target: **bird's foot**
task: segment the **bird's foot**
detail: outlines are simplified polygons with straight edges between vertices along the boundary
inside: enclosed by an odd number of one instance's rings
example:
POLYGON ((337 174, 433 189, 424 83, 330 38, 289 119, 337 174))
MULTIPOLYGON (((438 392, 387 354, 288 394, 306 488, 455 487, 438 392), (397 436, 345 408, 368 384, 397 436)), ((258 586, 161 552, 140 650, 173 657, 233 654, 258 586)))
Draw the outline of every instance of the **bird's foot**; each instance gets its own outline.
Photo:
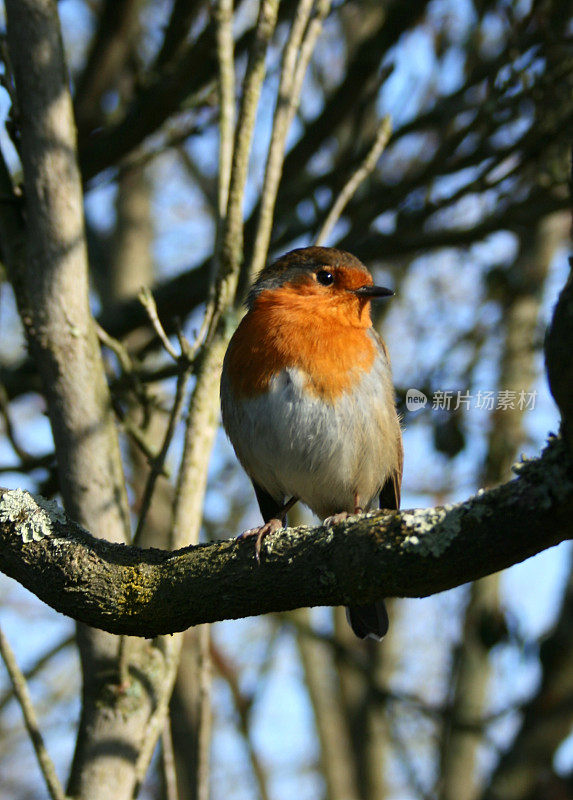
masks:
POLYGON ((262 541, 264 537, 271 533, 273 533, 283 527, 283 521, 277 518, 272 518, 262 525, 251 529, 247 529, 236 538, 241 539, 256 537, 255 542, 255 554, 257 563, 260 563, 260 553, 262 541))
POLYGON ((341 522, 345 521, 349 517, 353 515, 363 514, 363 510, 360 506, 356 506, 352 515, 350 512, 345 511, 339 512, 326 518, 322 524, 326 527, 331 527, 341 522))
POLYGON ((323 523, 325 527, 331 527, 345 520, 350 516, 349 512, 343 511, 330 516, 324 519, 323 523))

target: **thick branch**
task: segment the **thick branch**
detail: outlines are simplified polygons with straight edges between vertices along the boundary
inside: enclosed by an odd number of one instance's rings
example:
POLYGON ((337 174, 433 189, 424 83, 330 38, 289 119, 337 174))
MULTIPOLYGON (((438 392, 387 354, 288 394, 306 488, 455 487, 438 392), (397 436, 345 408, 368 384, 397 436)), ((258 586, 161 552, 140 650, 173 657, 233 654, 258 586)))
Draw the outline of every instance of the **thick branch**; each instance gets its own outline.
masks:
POLYGON ((561 440, 553 437, 540 458, 519 464, 517 479, 458 505, 394 513, 379 512, 326 529, 287 529, 265 539, 261 567, 257 566, 250 542, 233 540, 185 548, 176 552, 140 549, 97 540, 44 501, 37 507, 26 492, 4 492, 0 501, 0 568, 58 611, 108 631, 150 637, 183 629, 200 623, 307 606, 366 603, 380 596, 425 596, 474 580, 523 560, 573 535, 573 462, 561 440))
POLYGON ((75 130, 56 4, 48 0, 9 1, 6 6, 10 52, 13 61, 19 105, 22 163, 25 183, 26 263, 9 263, 11 274, 24 273, 23 285, 18 292, 18 306, 32 353, 42 378, 57 455, 61 491, 68 510, 77 519, 96 530, 100 525, 109 539, 125 540, 129 525, 125 487, 118 440, 99 346, 89 309, 89 285, 80 178, 76 161, 75 130))

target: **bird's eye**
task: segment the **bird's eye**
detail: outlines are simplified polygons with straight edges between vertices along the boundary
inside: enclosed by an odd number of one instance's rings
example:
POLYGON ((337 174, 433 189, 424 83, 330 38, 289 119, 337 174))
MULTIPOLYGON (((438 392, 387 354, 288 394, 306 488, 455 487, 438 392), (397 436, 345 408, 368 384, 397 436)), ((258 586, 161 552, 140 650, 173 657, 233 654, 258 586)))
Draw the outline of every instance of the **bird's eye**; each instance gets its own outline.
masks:
POLYGON ((333 284, 334 280, 334 275, 329 271, 325 270, 321 270, 316 273, 317 281, 325 286, 329 286, 333 284))

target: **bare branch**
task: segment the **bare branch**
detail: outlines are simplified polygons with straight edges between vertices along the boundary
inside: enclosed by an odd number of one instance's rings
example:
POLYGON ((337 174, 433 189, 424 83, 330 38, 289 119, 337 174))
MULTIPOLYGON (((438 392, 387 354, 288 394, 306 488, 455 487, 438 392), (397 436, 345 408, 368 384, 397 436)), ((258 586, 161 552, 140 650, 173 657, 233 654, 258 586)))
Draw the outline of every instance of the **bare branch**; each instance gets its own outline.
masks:
POLYGON ((75 110, 78 127, 87 132, 101 122, 101 95, 112 86, 124 69, 126 61, 133 46, 139 27, 139 0, 130 0, 118 3, 114 0, 107 0, 102 7, 96 33, 93 38, 91 48, 83 71, 77 82, 75 110))
POLYGON ((158 70, 170 61, 174 62, 183 48, 192 25, 203 5, 202 0, 174 0, 169 21, 166 27, 161 48, 155 60, 154 70, 158 70))
MULTIPOLYGON (((303 37, 313 5, 313 0, 299 0, 293 23, 284 49, 282 66, 279 86, 261 196, 258 223, 250 269, 250 280, 263 268, 267 255, 273 221, 275 204, 285 156, 285 145, 288 132, 300 100, 303 79, 312 50, 308 54, 302 73, 296 68, 303 37), (299 81, 295 81, 298 72, 299 81)), ((316 41, 316 36, 313 42, 313 48, 316 41)))
POLYGON ((11 680, 16 697, 21 708, 25 724, 35 751, 37 759, 49 793, 52 800, 65 800, 65 795, 56 773, 53 763, 47 751, 38 723, 24 676, 19 668, 12 650, 2 630, 0 628, 0 654, 5 664, 11 680))
POLYGON ((355 764, 353 756, 352 743, 340 685, 336 671, 331 666, 329 661, 337 651, 323 640, 301 633, 301 629, 310 629, 310 614, 308 608, 291 613, 297 633, 297 644, 304 673, 306 686, 314 713, 316 731, 320 746, 320 761, 329 800, 358 800, 355 764))
POLYGON ((404 31, 415 24, 423 15, 429 0, 410 0, 410 2, 389 5, 386 13, 381 15, 376 26, 363 41, 347 66, 344 79, 326 100, 325 105, 320 114, 307 125, 304 134, 288 154, 285 164, 285 174, 296 177, 302 174, 309 159, 320 147, 326 138, 334 133, 340 124, 355 112, 356 106, 370 94, 372 80, 378 71, 382 60, 390 48, 394 46, 404 31))
MULTIPOLYGON (((74 634, 66 636, 50 646, 35 662, 34 664, 23 672, 25 680, 28 681, 42 671, 50 663, 52 659, 62 651, 74 644, 75 640, 74 634)), ((14 695, 13 689, 9 689, 0 696, 0 713, 10 701, 14 695)))
POLYGON ((164 728, 169 708, 169 704, 178 667, 182 640, 182 636, 175 636, 169 641, 165 643, 162 675, 157 687, 157 694, 153 710, 148 719, 142 737, 135 768, 135 783, 133 793, 133 799, 138 796, 141 786, 149 768, 158 738, 164 728))
POLYGON ((142 287, 138 295, 138 299, 145 309, 155 331, 162 343, 164 348, 174 361, 178 361, 180 356, 171 344, 167 335, 159 318, 156 303, 152 293, 148 287, 142 287))
POLYGON ((235 122, 235 76, 233 46, 233 0, 218 0, 216 7, 217 35, 217 50, 219 70, 219 156, 218 209, 220 224, 225 217, 227 208, 233 151, 233 141, 235 122))
POLYGON ((4 420, 5 434, 14 452, 21 462, 23 467, 31 463, 35 463, 37 459, 25 450, 19 443, 14 426, 9 406, 9 399, 5 388, 0 382, 0 417, 4 420))
MULTIPOLYGON (((175 317, 184 318, 198 305, 206 299, 211 262, 206 262, 199 266, 187 270, 177 277, 154 286, 153 291, 159 314, 167 331, 173 331, 171 320, 175 317)), ((149 317, 136 297, 111 305, 103 311, 98 320, 102 327, 115 337, 120 338, 138 327, 149 326, 149 317)))
POLYGON ((261 800, 270 800, 267 784, 268 780, 265 769, 254 745, 251 729, 251 711, 254 697, 245 694, 241 687, 237 668, 223 654, 212 642, 211 647, 211 653, 214 666, 219 676, 227 683, 232 697, 234 708, 238 718, 238 725, 244 740, 250 762, 254 780, 261 800))
POLYGON ((226 216, 221 241, 220 265, 216 288, 215 309, 210 330, 214 332, 221 314, 234 299, 243 252, 243 203, 256 113, 265 72, 266 55, 275 29, 278 7, 278 0, 261 0, 253 45, 250 52, 246 75, 244 80, 239 115, 239 123, 236 130, 226 216))
POLYGON ((391 135, 391 124, 390 119, 387 115, 381 122, 373 144, 364 161, 350 178, 341 191, 327 216, 316 237, 315 244, 320 245, 326 240, 347 205, 361 184, 373 171, 391 135))
POLYGON ((133 544, 137 544, 142 533, 153 495, 156 483, 159 476, 165 473, 165 460, 178 422, 182 412, 189 375, 189 369, 180 371, 178 375, 174 402, 169 417, 167 428, 165 432, 161 448, 157 454, 151 461, 151 470, 142 497, 138 523, 133 539, 133 544))
POLYGON ((214 65, 214 25, 210 22, 180 56, 172 68, 164 68, 154 74, 150 81, 145 84, 131 102, 124 115, 118 122, 107 126, 80 142, 80 161, 84 178, 88 180, 104 169, 117 163, 136 148, 150 134, 156 131, 170 117, 178 112, 182 104, 197 92, 203 92, 211 82, 214 65))

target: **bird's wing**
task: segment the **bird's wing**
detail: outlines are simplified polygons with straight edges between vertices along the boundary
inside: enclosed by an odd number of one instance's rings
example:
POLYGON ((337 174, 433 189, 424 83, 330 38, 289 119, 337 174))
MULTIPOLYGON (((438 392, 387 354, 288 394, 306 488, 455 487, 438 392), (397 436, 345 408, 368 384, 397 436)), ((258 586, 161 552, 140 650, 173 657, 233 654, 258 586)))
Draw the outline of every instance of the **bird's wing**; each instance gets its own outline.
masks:
MULTIPOLYGON (((389 509, 398 509, 400 505, 401 489, 403 466, 403 447, 400 429, 398 421, 398 457, 396 469, 391 472, 383 486, 379 494, 379 507, 389 509)), ((375 328, 370 328, 369 332, 384 355, 389 365, 390 363, 390 358, 388 350, 382 338, 375 328)))
POLYGON ((403 467, 403 447, 401 437, 399 443, 398 463, 396 469, 390 473, 379 494, 379 507, 387 509, 399 509, 401 496, 401 487, 403 467))
MULTIPOLYGON (((370 638, 380 641, 387 632, 389 623, 386 607, 383 600, 379 600, 374 603, 363 606, 352 606, 347 609, 347 618, 355 634, 361 639, 370 638)), ((401 435, 398 444, 398 462, 395 470, 390 473, 379 494, 379 503, 381 509, 398 509, 400 505, 401 486, 403 466, 403 449, 401 435)))

